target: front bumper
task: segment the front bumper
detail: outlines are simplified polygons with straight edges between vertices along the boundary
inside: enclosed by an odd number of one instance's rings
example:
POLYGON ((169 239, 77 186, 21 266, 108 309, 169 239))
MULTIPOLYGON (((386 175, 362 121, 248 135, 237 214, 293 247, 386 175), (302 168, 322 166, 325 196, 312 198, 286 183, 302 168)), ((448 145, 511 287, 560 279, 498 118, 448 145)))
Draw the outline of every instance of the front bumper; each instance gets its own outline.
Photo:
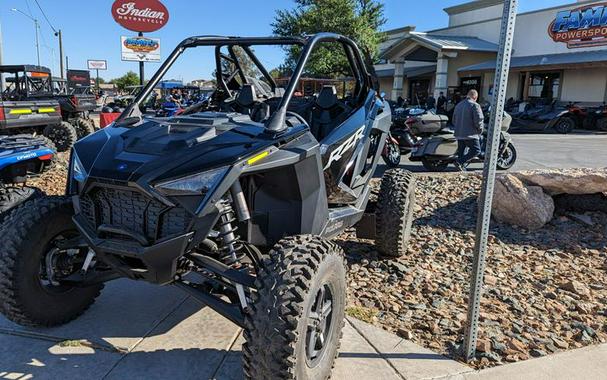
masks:
POLYGON ((85 218, 77 213, 72 219, 99 259, 126 277, 158 284, 165 284, 172 281, 177 271, 177 261, 179 257, 183 256, 189 243, 193 239, 194 232, 186 233, 157 243, 149 246, 144 246, 132 241, 100 238, 89 226, 85 218))

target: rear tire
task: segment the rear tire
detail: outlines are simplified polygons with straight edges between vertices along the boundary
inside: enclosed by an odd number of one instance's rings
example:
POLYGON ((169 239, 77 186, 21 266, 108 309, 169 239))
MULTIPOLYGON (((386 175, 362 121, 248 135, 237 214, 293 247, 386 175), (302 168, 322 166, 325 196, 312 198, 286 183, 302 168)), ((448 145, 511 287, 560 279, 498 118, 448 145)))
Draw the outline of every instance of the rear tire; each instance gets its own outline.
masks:
POLYGON ((70 123, 66 122, 61 122, 60 124, 54 125, 50 125, 46 126, 43 132, 44 136, 48 137, 56 146, 58 152, 64 152, 70 150, 73 145, 77 141, 78 137, 76 130, 70 123))
POLYGON ((559 133, 563 134, 567 134, 574 130, 576 126, 576 122, 573 118, 564 116, 558 119, 554 125, 554 129, 559 133))
POLYGON ((607 117, 599 119, 596 123, 596 128, 600 131, 602 131, 607 132, 607 117))
POLYGON ((425 159, 425 158, 421 160, 423 167, 427 170, 431 172, 441 172, 445 171, 448 167, 449 166, 449 162, 441 160, 437 160, 425 159))
POLYGON ((20 205, 27 201, 43 197, 45 195, 43 191, 35 187, 21 186, 9 186, 0 188, 0 223, 8 216, 10 212, 20 205))
POLYGON ((416 179, 413 173, 400 169, 395 169, 386 171, 382 179, 375 212, 376 220, 376 240, 375 242, 379 252, 383 255, 391 257, 399 257, 404 255, 407 251, 408 243, 411 233, 415 200, 416 179))
POLYGON ((91 124, 92 120, 84 118, 85 117, 79 117, 72 124, 76 131, 78 139, 81 139, 95 132, 94 125, 95 124, 91 124))
POLYGON ((45 197, 28 202, 13 212, 0 228, 0 232, 3 237, 3 243, 0 247, 0 308, 6 317, 16 323, 28 326, 52 326, 66 323, 83 313, 93 303, 103 287, 103 283, 86 287, 44 284, 43 266, 49 261, 45 258, 53 252, 58 255, 57 248, 52 245, 56 239, 68 238, 78 233, 72 220, 73 210, 70 197, 45 197))
POLYGON ((276 244, 258 274, 256 282, 257 292, 252 293, 251 311, 245 317, 243 356, 245 377, 251 379, 329 379, 337 355, 344 324, 346 292, 346 270, 343 251, 336 244, 316 236, 305 235, 285 238, 276 244))

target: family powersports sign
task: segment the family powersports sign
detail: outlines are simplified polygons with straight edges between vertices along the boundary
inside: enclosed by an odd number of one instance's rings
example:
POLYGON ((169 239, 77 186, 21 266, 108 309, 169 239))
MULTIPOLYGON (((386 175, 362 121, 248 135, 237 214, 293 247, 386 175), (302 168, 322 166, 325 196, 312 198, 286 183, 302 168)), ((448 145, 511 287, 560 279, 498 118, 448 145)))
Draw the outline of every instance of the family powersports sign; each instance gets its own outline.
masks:
POLYGON ((556 42, 566 43, 568 48, 574 48, 591 47, 607 45, 607 2, 603 2, 582 6, 574 9, 561 11, 557 13, 555 20, 549 26, 548 32, 552 39, 556 42))

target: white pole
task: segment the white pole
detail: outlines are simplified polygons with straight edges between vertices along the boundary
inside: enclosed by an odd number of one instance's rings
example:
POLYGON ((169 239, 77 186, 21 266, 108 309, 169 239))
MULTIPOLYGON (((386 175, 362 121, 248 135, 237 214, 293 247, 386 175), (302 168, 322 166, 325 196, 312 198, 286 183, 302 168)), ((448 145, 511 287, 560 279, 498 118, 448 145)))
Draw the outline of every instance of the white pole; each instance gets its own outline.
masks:
POLYGON ((37 54, 37 65, 40 66, 40 57, 39 38, 39 27, 37 19, 34 19, 35 31, 36 48, 37 54))

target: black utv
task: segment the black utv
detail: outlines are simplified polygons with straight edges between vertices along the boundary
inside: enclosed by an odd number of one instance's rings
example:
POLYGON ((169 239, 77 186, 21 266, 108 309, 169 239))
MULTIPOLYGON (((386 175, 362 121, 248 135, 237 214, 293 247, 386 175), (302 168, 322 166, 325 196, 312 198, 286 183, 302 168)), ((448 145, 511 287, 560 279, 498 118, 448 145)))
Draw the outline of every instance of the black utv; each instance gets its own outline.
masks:
POLYGON ((1 311, 10 319, 23 325, 50 326, 66 323, 80 315, 92 304, 106 281, 121 277, 179 287, 244 329, 243 366, 246 377, 258 379, 328 379, 339 348, 346 301, 346 268, 343 250, 330 239, 364 221, 367 236, 375 235, 378 251, 394 257, 405 254, 411 227, 415 181, 411 174, 403 170, 388 171, 384 176, 374 210, 370 207, 371 179, 374 174, 391 124, 391 110, 375 89, 355 43, 340 35, 324 33, 303 38, 293 37, 248 38, 204 36, 187 38, 180 43, 116 123, 80 140, 72 150, 67 195, 33 200, 12 213, 2 226, 0 286, 1 311), (177 117, 143 119, 138 107, 182 53, 201 46, 215 52, 217 88, 209 101, 177 117), (312 97, 294 93, 310 58, 321 45, 343 56, 353 77, 349 93, 339 98, 333 86, 325 86, 312 97), (254 52, 268 47, 293 47, 301 52, 287 87, 280 89, 254 52), (251 66, 258 75, 251 76, 251 66))
POLYGON ((63 121, 69 122, 76 130, 78 138, 87 136, 95 131, 95 123, 89 114, 97 108, 96 97, 91 91, 90 82, 90 74, 88 70, 67 70, 67 80, 53 77, 54 98, 59 102, 63 121))
POLYGON ((63 121, 59 104, 53 97, 52 83, 50 70, 46 67, 29 65, 5 65, 0 67, 0 73, 5 79, 6 87, 1 89, 0 116, 0 134, 42 134, 52 140, 59 152, 69 150, 78 138, 75 128, 67 122, 63 121))

